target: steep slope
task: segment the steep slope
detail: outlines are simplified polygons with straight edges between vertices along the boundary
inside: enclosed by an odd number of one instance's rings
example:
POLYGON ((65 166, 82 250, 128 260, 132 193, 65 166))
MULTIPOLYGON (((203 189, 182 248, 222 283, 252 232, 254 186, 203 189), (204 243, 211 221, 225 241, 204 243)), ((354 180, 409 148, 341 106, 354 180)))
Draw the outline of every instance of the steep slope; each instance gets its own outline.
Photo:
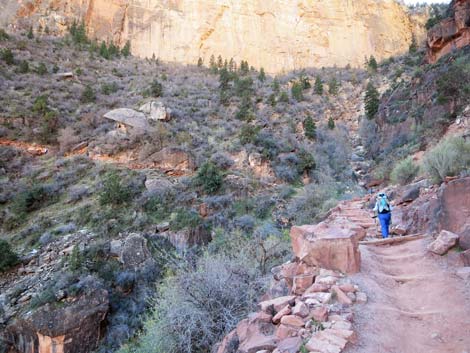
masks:
POLYGON ((327 1, 301 1, 294 5, 289 1, 239 1, 227 0, 214 2, 209 0, 199 1, 188 0, 168 1, 118 1, 102 0, 74 1, 54 1, 15 3, 8 0, 1 0, 6 10, 1 17, 0 23, 24 25, 31 20, 53 31, 63 32, 72 19, 81 19, 85 21, 91 37, 112 40, 121 45, 130 40, 135 54, 142 57, 156 56, 164 60, 195 64, 200 56, 208 63, 211 55, 248 61, 257 68, 263 67, 270 73, 307 67, 325 67, 351 65, 357 67, 362 66, 365 57, 373 55, 379 60, 407 52, 413 36, 421 42, 425 35, 424 25, 427 16, 426 12, 413 14, 395 0, 327 1))

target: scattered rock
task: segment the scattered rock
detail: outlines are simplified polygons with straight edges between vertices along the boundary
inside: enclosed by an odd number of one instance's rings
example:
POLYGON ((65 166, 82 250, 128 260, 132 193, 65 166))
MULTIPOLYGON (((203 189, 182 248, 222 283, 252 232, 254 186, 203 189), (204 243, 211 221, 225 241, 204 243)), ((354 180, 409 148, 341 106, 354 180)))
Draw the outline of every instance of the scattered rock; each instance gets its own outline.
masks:
POLYGON ((135 233, 130 235, 125 239, 120 255, 120 262, 127 268, 136 268, 147 260, 151 257, 151 255, 147 247, 147 240, 141 235, 135 233))
POLYGON ((315 277, 313 274, 304 274, 302 275, 298 275, 293 278, 293 285, 292 292, 295 294, 299 295, 303 294, 306 290, 308 288, 312 285, 315 277))
POLYGON ((332 289, 332 294, 333 292, 336 296, 336 300, 337 299, 339 303, 346 305, 352 305, 353 302, 352 301, 338 286, 334 285, 331 289, 332 289))
POLYGON ((310 311, 309 310, 308 306, 303 302, 299 301, 294 307, 292 310, 292 314, 299 316, 303 318, 307 317, 308 316, 310 311))
POLYGON ((299 316, 293 315, 286 315, 282 317, 280 322, 285 325, 297 327, 299 327, 299 328, 304 326, 304 322, 299 316))
POLYGON ((275 298, 271 300, 261 302, 258 304, 261 310, 261 311, 266 312, 272 308, 273 308, 276 313, 280 311, 282 309, 287 305, 291 303, 294 303, 295 301, 296 296, 290 295, 292 296, 287 296, 275 298))
POLYGON ((150 127, 146 117, 143 113, 127 108, 119 108, 108 112, 103 116, 106 118, 112 120, 118 123, 118 124, 122 124, 126 127, 132 127, 138 129, 142 131, 147 131, 150 127))
POLYGON ((281 321, 282 317, 287 315, 291 314, 292 311, 290 305, 287 305, 282 309, 272 318, 272 322, 275 324, 277 324, 281 321))
POLYGON ((318 322, 324 322, 328 320, 328 311, 327 307, 323 306, 319 306, 321 307, 317 307, 311 310, 310 314, 313 319, 318 322))
POLYGON ((157 121, 169 121, 171 118, 171 109, 165 107, 162 102, 158 101, 151 101, 142 105, 138 110, 145 114, 150 120, 157 121))
POLYGON ((306 294, 318 292, 326 292, 329 290, 329 286, 325 284, 314 283, 314 284, 307 289, 304 294, 306 294))
POLYGON ((428 250, 434 253, 439 255, 443 255, 451 248, 456 245, 457 241, 458 241, 459 237, 457 234, 444 230, 442 230, 436 240, 433 242, 428 246, 428 250))

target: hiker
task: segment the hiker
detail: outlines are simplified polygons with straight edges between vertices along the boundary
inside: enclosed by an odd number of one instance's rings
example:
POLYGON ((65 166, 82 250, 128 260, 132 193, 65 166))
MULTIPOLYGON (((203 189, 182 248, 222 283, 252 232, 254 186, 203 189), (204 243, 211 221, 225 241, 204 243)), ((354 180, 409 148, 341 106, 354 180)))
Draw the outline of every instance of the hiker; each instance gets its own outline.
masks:
POLYGON ((383 238, 389 238, 389 228, 391 221, 391 213, 392 207, 389 203, 387 196, 383 193, 379 193, 376 200, 375 206, 373 210, 377 215, 373 217, 378 217, 380 222, 382 235, 383 238))

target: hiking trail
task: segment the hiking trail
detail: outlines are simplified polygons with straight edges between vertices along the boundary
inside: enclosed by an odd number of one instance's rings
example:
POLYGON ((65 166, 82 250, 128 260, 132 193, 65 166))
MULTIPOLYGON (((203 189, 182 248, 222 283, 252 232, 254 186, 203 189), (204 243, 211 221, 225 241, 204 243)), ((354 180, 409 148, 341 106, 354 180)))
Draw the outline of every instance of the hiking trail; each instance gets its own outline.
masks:
MULTIPOLYGON (((452 268, 448 268, 445 257, 439 258, 428 253, 426 247, 430 240, 430 236, 420 239, 393 245, 372 246, 360 245, 362 261, 361 272, 350 277, 367 293, 369 299, 368 303, 358 308, 355 313, 355 323, 358 335, 358 342, 344 351, 349 353, 470 353, 470 300, 469 289, 461 279, 456 276, 452 268)), ((343 205, 338 213, 363 226, 367 229, 368 238, 374 237, 377 229, 370 217, 370 210, 363 208, 364 202, 354 200, 343 205)))

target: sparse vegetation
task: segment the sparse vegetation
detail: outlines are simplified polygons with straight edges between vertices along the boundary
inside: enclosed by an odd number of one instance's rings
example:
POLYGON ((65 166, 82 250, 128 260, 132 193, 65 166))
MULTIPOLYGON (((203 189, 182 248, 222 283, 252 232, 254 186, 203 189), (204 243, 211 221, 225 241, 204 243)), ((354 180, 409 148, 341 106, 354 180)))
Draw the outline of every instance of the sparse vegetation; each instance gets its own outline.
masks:
POLYGON ((409 157, 405 159, 398 162, 393 169, 390 175, 391 181, 396 184, 404 185, 413 181, 414 177, 418 174, 419 166, 414 163, 412 158, 409 157))
POLYGON ((13 251, 10 244, 6 241, 2 239, 0 239, 0 252, 2 255, 0 258, 0 273, 5 271, 17 264, 19 259, 18 258, 17 254, 13 251))

